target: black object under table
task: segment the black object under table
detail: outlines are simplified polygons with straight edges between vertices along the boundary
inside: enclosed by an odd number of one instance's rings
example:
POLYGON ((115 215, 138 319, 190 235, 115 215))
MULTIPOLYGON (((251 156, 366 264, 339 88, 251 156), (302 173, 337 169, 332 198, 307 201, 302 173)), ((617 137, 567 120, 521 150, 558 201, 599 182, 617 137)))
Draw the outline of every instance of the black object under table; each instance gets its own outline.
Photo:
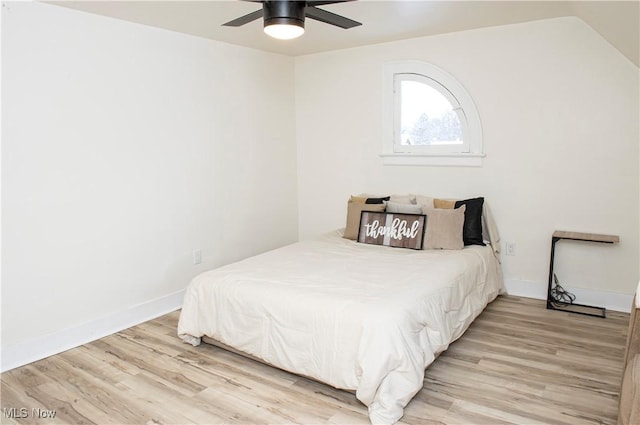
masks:
POLYGON ((558 292, 561 287, 554 280, 554 268, 555 246, 558 241, 563 240, 569 240, 613 244, 619 242, 619 236, 565 231, 554 231, 552 237, 549 276, 546 308, 549 309, 604 318, 606 317, 606 309, 603 307, 591 306, 582 304, 574 303, 573 298, 568 302, 564 300, 557 299, 553 294, 558 292))

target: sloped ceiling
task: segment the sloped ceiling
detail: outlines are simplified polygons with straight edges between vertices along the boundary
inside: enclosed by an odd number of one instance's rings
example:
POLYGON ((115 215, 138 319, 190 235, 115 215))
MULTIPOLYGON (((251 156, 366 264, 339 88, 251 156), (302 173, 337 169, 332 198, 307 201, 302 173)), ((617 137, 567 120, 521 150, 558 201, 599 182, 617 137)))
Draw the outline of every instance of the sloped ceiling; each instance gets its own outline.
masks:
POLYGON ((361 0, 350 2, 321 6, 325 9, 364 23, 359 27, 345 30, 309 19, 305 20, 307 32, 299 39, 286 41, 273 40, 262 32, 262 21, 258 20, 239 28, 221 27, 222 23, 259 9, 260 5, 254 2, 236 1, 67 1, 51 3, 70 8, 211 39, 287 55, 295 56, 416 37, 565 16, 576 16, 590 25, 638 67, 640 60, 640 1, 409 1, 401 0, 391 1, 361 0))

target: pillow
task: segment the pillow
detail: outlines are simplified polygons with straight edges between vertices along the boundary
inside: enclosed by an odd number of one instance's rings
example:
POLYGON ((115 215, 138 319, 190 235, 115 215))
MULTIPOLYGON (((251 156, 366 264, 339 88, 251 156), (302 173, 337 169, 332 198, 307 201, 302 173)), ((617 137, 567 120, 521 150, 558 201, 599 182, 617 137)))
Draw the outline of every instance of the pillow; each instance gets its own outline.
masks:
POLYGON ((368 204, 385 204, 383 203, 390 200, 390 196, 385 196, 387 197, 371 197, 367 198, 365 203, 368 204))
POLYGON ((390 201, 386 203, 386 212, 392 213, 415 214, 423 214, 422 207, 417 205, 390 201))
POLYGON ((463 233, 464 246, 473 245, 484 245, 482 230, 482 217, 484 198, 482 197, 468 199, 454 202, 456 209, 464 205, 466 208, 463 233))
POLYGON ((452 209, 457 208, 455 200, 451 200, 437 199, 437 198, 433 200, 434 206, 434 208, 445 209, 452 209))
POLYGON ((483 241, 491 246, 495 255, 498 255, 500 250, 500 237, 497 226, 487 202, 484 202, 483 207, 482 219, 483 229, 483 241))
POLYGON ((453 209, 439 209, 423 208, 423 213, 427 215, 427 225, 425 235, 425 239, 423 245, 424 249, 443 249, 458 250, 464 248, 463 233, 466 206, 464 205, 459 208, 453 209))
POLYGON ((357 237, 359 229, 361 212, 366 211, 382 212, 385 211, 385 206, 383 203, 377 204, 369 204, 350 201, 348 203, 346 227, 344 232, 343 237, 348 239, 355 240, 357 237))
POLYGON ((370 244, 419 250, 423 249, 424 237, 426 218, 425 214, 409 214, 395 213, 362 211, 357 242, 370 244))
POLYGON ((427 208, 431 208, 431 209, 435 208, 434 203, 434 198, 420 195, 415 195, 416 200, 416 204, 420 205, 427 208))
POLYGON ((366 203, 367 197, 362 195, 354 196, 352 194, 349 201, 351 202, 362 203, 362 204, 366 203))
POLYGON ((390 201, 393 202, 405 204, 416 204, 416 196, 414 195, 391 195, 390 197, 390 201))

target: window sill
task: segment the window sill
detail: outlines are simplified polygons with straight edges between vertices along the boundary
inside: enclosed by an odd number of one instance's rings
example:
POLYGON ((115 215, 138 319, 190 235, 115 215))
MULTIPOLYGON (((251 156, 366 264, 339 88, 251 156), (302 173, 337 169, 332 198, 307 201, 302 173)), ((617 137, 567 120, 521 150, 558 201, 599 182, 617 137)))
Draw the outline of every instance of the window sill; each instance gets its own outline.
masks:
POLYGON ((478 167, 482 166, 482 160, 487 155, 476 153, 452 154, 433 155, 415 154, 385 153, 380 155, 384 165, 403 165, 426 166, 455 166, 478 167))

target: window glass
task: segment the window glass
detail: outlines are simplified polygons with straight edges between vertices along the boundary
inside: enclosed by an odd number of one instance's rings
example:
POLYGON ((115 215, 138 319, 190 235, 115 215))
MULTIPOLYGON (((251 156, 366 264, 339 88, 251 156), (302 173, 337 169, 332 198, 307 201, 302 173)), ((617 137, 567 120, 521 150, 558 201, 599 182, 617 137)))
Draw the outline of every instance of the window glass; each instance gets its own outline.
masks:
POLYGON ((454 107, 444 95, 434 88, 422 82, 404 78, 400 82, 400 116, 399 131, 400 137, 399 144, 404 145, 463 145, 463 140, 462 126, 456 110, 460 111, 460 107, 454 107))
POLYGON ((482 132, 479 116, 471 96, 455 78, 441 69, 427 63, 414 61, 385 63, 383 85, 383 126, 384 142, 381 156, 385 164, 394 165, 453 165, 482 166, 483 151, 482 132))

